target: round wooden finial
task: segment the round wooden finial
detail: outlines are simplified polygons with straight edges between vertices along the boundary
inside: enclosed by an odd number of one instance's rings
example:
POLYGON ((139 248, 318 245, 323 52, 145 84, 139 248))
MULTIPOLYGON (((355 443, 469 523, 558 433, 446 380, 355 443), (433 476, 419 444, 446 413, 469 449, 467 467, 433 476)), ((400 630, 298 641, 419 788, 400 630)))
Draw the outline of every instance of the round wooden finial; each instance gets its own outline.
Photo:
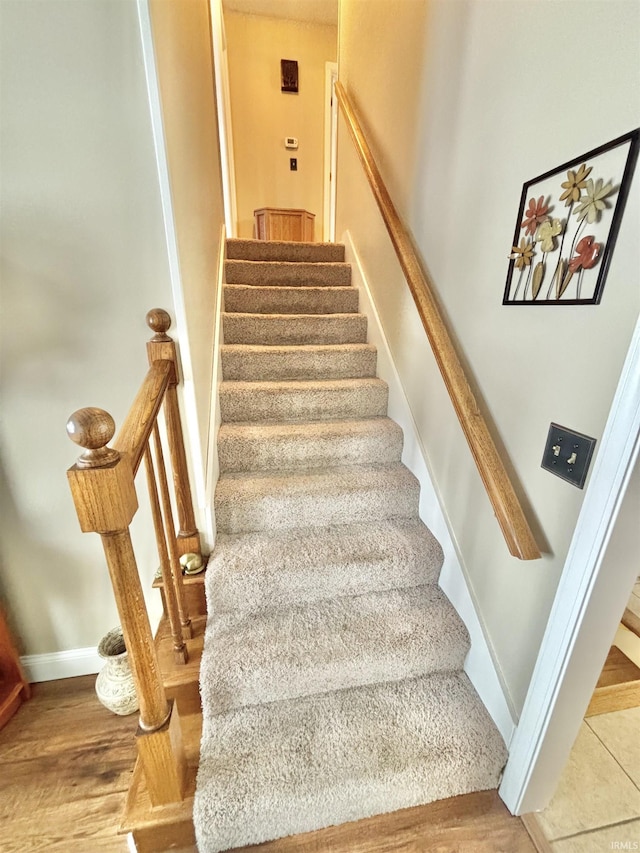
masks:
POLYGON ((66 428, 69 438, 85 450, 76 462, 78 466, 84 468, 104 467, 115 462, 120 458, 120 454, 115 450, 106 446, 115 433, 115 422, 109 413, 102 409, 94 407, 88 407, 76 411, 69 417, 66 428))
POLYGON ((171 318, 168 312, 163 309, 156 308, 150 310, 146 316, 146 321, 148 326, 155 334, 152 341, 165 342, 173 340, 166 334, 171 325, 171 318))

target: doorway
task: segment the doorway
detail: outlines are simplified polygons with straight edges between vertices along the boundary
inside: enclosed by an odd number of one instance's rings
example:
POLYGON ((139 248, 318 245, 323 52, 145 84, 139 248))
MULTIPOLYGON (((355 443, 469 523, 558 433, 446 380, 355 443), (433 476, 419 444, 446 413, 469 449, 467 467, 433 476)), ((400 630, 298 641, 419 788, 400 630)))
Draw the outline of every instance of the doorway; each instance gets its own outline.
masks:
POLYGON ((329 224, 325 225, 325 147, 326 64, 337 64, 337 4, 284 4, 276 0, 261 0, 260 4, 245 0, 221 0, 229 80, 229 103, 218 97, 218 111, 227 113, 224 123, 233 125, 233 160, 235 167, 236 233, 239 238, 253 238, 257 233, 256 211, 275 211, 298 215, 313 223, 314 240, 324 240, 329 224), (283 77, 289 67, 296 68, 291 79, 283 77))
MULTIPOLYGON (((615 849, 614 843, 640 842, 640 634, 634 630, 640 621, 640 580, 636 580, 608 656, 557 788, 549 805, 541 813, 526 816, 526 825, 536 836, 539 832, 554 852, 568 849, 615 849)), ((634 517, 640 517, 640 487, 632 494, 627 493, 612 540, 614 549, 621 546, 614 541, 621 536, 619 526, 632 503, 634 517)))
MULTIPOLYGON (((551 613, 519 724, 510 747, 510 756, 500 789, 501 796, 514 815, 538 811, 546 807, 555 789, 581 725, 584 713, 606 659, 611 643, 637 574, 635 559, 619 559, 611 569, 621 525, 628 526, 621 508, 637 462, 640 443, 640 318, 635 328, 609 415, 551 613)), ((638 537, 637 517, 626 535, 638 537)), ((638 554, 638 549, 627 545, 623 551, 638 554)))

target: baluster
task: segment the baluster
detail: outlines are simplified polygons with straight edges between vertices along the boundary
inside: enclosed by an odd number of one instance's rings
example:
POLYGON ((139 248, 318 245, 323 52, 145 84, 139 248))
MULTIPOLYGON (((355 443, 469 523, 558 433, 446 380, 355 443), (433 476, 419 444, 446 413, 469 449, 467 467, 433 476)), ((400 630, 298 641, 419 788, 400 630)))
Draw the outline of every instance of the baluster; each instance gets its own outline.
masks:
POLYGON ((133 471, 129 457, 107 446, 115 431, 114 419, 102 409, 86 408, 72 414, 67 425, 67 431, 72 440, 85 450, 76 463, 67 473, 81 529, 85 532, 98 532, 101 537, 138 696, 140 711, 137 744, 151 801, 155 805, 178 801, 184 798, 186 764, 177 709, 166 698, 130 535, 129 526, 138 508, 133 471))
POLYGON ((150 501, 160 563, 161 573, 164 586, 164 595, 167 607, 173 643, 174 659, 177 663, 186 663, 188 659, 188 650, 183 638, 179 611, 172 576, 172 572, 163 523, 152 456, 148 442, 145 446, 144 455, 150 501))
POLYGON ((192 635, 192 626, 186 602, 182 573, 175 534, 175 527, 169 492, 163 453, 157 421, 153 429, 154 442, 159 480, 165 532, 168 549, 172 580, 182 632, 183 639, 190 639, 192 635))
POLYGON ((179 555, 194 553, 201 555, 200 537, 196 526, 185 451, 183 434, 178 402, 177 387, 179 375, 175 342, 166 334, 171 325, 170 315, 162 309, 151 309, 146 316, 147 325, 156 334, 147 344, 148 357, 150 364, 158 360, 169 360, 173 362, 174 370, 167 389, 163 406, 166 424, 178 516, 179 528, 177 545, 179 555))

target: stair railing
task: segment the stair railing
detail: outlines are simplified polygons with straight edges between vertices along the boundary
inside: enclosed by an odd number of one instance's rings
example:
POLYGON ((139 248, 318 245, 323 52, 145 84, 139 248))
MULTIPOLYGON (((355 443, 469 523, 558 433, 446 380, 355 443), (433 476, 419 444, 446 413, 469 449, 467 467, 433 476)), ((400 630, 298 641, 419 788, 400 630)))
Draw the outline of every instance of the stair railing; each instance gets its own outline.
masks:
POLYGON ((135 478, 144 457, 151 508, 175 659, 179 664, 188 661, 187 640, 193 635, 184 592, 180 556, 186 553, 200 554, 200 537, 196 528, 177 396, 178 372, 176 346, 167 333, 171 323, 168 312, 155 308, 147 314, 147 323, 155 334, 147 345, 150 368, 112 446, 108 446, 116 430, 112 415, 99 408, 83 408, 72 414, 67 425, 68 436, 85 451, 67 473, 82 532, 97 532, 101 537, 139 702, 138 752, 152 806, 181 801, 185 795, 186 764, 177 709, 166 697, 129 529, 138 507, 135 478), (176 531, 158 419, 161 407, 164 413, 179 527, 176 531))
POLYGON ((471 389, 455 347, 437 304, 434 285, 428 274, 424 272, 408 231, 395 208, 373 156, 353 105, 342 83, 336 82, 335 91, 348 128, 411 292, 448 392, 510 552, 514 556, 524 560, 538 559, 541 555, 523 509, 471 389))

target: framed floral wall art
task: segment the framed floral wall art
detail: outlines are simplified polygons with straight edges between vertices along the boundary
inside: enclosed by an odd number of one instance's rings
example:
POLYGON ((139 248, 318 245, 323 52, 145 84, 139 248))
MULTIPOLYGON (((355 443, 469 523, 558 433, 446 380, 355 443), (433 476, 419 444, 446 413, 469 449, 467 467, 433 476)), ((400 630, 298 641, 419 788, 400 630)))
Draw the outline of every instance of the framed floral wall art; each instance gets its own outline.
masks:
POLYGON ((640 128, 629 133, 560 166, 524 184, 511 249, 503 304, 518 305, 599 304, 638 155, 640 128))

